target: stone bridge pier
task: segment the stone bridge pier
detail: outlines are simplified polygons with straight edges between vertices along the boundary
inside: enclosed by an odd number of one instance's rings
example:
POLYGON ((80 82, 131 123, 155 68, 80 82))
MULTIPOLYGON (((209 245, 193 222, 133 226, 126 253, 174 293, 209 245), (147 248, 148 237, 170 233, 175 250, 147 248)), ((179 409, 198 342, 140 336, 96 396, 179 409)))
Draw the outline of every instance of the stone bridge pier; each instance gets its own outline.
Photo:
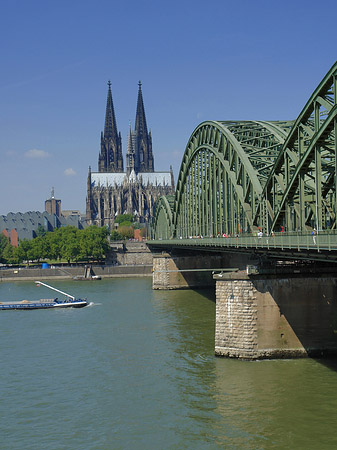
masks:
POLYGON ((337 355, 337 276, 325 276, 305 274, 257 275, 249 276, 244 272, 213 275, 216 281, 216 314, 215 355, 222 356, 249 359, 284 358, 315 356, 337 355))
POLYGON ((209 287, 216 284, 212 272, 216 271, 233 269, 234 267, 238 269, 246 267, 247 257, 244 258, 240 255, 231 252, 225 253, 209 252, 194 252, 185 250, 172 253, 165 252, 157 253, 153 253, 153 289, 173 289, 196 288, 209 287))
POLYGON ((290 270, 286 269, 286 273, 268 272, 260 273, 256 271, 248 274, 247 267, 247 259, 243 260, 239 254, 218 254, 202 253, 196 254, 185 252, 173 254, 163 252, 153 255, 153 289, 174 289, 195 288, 215 286, 216 302, 215 355, 220 356, 248 359, 283 358, 314 356, 318 357, 337 354, 337 273, 306 273, 294 268, 290 270), (222 273, 212 274, 215 269, 222 269, 222 273))

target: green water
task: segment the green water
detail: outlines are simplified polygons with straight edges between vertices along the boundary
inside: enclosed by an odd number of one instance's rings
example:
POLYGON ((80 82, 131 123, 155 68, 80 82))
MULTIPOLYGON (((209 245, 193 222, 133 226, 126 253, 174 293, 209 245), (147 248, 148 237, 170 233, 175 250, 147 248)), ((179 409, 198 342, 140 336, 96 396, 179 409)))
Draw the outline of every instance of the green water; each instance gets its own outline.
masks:
MULTIPOLYGON (((23 311, 0 311, 0 340, 1 346, 0 377, 0 450, 96 450, 139 449, 150 450, 179 449, 337 449, 337 363, 309 359, 253 362, 214 358, 215 303, 213 291, 151 291, 151 278, 106 280, 95 282, 53 282, 55 287, 78 296, 86 296, 94 304, 82 309, 23 311)), ((49 292, 30 283, 0 283, 0 299, 9 301, 48 297, 49 292)))

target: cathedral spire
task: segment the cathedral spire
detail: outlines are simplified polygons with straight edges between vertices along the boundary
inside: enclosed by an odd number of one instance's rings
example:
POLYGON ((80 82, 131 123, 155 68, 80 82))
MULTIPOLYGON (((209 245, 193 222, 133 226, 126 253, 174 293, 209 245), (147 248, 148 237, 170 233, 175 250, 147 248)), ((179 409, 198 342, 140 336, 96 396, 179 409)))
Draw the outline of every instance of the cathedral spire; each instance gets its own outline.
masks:
POLYGON ((101 133, 101 151, 99 156, 98 167, 99 172, 123 172, 123 161, 121 140, 121 136, 118 132, 113 103, 111 89, 111 82, 109 79, 108 84, 108 90, 105 120, 104 133, 101 133))
POLYGON ((134 140, 134 136, 131 129, 131 124, 129 121, 129 125, 128 144, 128 151, 126 155, 127 171, 127 175, 129 176, 131 172, 135 169, 135 156, 133 140, 134 140))
POLYGON ((136 115, 135 130, 136 134, 147 135, 147 126, 146 122, 145 111, 143 101, 141 85, 142 86, 141 80, 140 82, 139 80, 138 87, 139 85, 138 94, 137 106, 136 115))
POLYGON ((152 152, 152 138, 150 133, 148 133, 144 106, 142 92, 142 85, 140 80, 137 86, 139 86, 137 103, 134 138, 135 164, 135 169, 136 173, 141 172, 154 172, 154 164, 152 152))
POLYGON ((117 126, 114 109, 111 90, 111 82, 109 79, 108 84, 108 92, 107 99, 106 112, 105 119, 104 134, 104 138, 113 138, 117 137, 118 132, 117 131, 117 126))

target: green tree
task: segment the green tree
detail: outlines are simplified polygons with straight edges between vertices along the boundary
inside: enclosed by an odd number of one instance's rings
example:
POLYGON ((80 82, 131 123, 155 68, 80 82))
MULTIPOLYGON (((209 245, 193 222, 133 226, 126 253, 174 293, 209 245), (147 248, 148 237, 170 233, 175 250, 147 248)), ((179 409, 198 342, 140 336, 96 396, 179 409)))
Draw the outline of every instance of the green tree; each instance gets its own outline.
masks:
POLYGON ((20 241, 19 246, 21 258, 21 262, 26 260, 29 267, 29 257, 28 255, 32 246, 32 241, 30 240, 22 239, 24 240, 20 241))
POLYGON ((13 264, 18 264, 20 261, 19 249, 18 248, 13 246, 8 242, 3 252, 3 257, 6 263, 13 264))
POLYGON ((116 230, 114 230, 111 232, 111 236, 110 236, 112 241, 120 240, 123 239, 123 238, 120 233, 116 230))
POLYGON ((0 234, 0 262, 4 261, 3 253, 5 248, 8 243, 8 238, 2 234, 0 234))
POLYGON ((68 225, 59 229, 60 238, 60 242, 61 258, 66 259, 70 264, 70 261, 76 261, 79 259, 80 251, 80 246, 79 231, 76 227, 68 225))
POLYGON ((121 225, 118 229, 119 234, 121 235, 123 239, 130 239, 134 237, 134 228, 131 226, 121 225))
POLYGON ((6 263, 12 264, 13 253, 13 249, 12 245, 8 242, 5 247, 3 251, 3 258, 6 263))
POLYGON ((30 261, 38 261, 43 257, 41 253, 42 253, 41 248, 42 247, 39 241, 36 240, 39 238, 34 238, 36 239, 31 240, 30 245, 27 252, 27 260, 30 261))
POLYGON ((91 226, 81 231, 80 241, 81 243, 81 258, 88 260, 92 259, 99 260, 103 258, 109 250, 109 245, 107 239, 109 232, 107 228, 99 228, 95 226, 91 226))
POLYGON ((44 238, 47 242, 47 253, 46 257, 50 259, 53 259, 58 260, 61 256, 61 255, 62 234, 59 230, 61 229, 57 229, 55 230, 47 233, 44 237, 44 238))
POLYGON ((49 246, 49 242, 45 234, 44 236, 40 236, 33 239, 32 243, 36 257, 37 260, 48 258, 50 253, 49 246))
POLYGON ((124 214, 122 215, 118 215, 115 219, 115 223, 119 224, 119 228, 122 226, 127 226, 127 227, 131 226, 133 222, 133 218, 132 214, 124 214))
POLYGON ((15 250, 17 262, 18 264, 22 264, 25 259, 25 253, 21 247, 20 243, 19 245, 15 250))
POLYGON ((103 259, 110 249, 108 238, 109 233, 108 229, 104 227, 100 228, 93 226, 88 227, 84 230, 80 230, 73 226, 66 226, 39 236, 31 240, 21 240, 18 248, 11 246, 6 238, 0 240, 0 244, 4 244, 0 249, 0 257, 6 262, 15 263, 25 261, 39 261, 42 259, 65 259, 69 263, 80 259, 87 260, 99 260, 103 259))

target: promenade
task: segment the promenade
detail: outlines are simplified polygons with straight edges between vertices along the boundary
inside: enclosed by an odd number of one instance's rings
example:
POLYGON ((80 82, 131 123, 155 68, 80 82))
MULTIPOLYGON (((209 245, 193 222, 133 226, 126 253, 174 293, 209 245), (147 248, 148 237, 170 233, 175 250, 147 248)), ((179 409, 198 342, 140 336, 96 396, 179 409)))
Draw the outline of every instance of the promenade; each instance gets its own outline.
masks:
MULTIPOLYGON (((77 276, 83 276, 84 272, 84 266, 63 266, 57 267, 43 269, 39 267, 29 268, 8 268, 0 270, 0 282, 24 281, 37 280, 60 279, 72 279, 77 276)), ((92 270, 94 274, 102 277, 102 279, 107 278, 137 277, 152 276, 152 265, 138 264, 140 265, 112 265, 92 266, 92 270)))

